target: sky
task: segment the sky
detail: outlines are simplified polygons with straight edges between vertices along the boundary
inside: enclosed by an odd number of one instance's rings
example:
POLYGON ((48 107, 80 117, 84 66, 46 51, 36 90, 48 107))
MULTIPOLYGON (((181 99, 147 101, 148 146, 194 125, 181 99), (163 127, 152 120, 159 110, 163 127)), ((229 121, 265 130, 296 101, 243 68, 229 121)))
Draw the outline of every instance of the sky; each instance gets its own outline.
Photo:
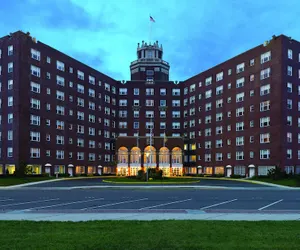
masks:
POLYGON ((136 59, 137 43, 142 41, 151 42, 157 41, 164 47, 164 60, 170 62, 170 80, 185 80, 260 44, 271 39, 272 35, 284 34, 300 41, 300 0, 294 0, 187 0, 56 0, 0 0, 0 37, 19 30, 30 33, 40 41, 80 61, 117 80, 130 80, 129 64, 136 59), (151 39, 149 37, 149 31, 150 23, 149 14, 156 20, 152 25, 151 39))

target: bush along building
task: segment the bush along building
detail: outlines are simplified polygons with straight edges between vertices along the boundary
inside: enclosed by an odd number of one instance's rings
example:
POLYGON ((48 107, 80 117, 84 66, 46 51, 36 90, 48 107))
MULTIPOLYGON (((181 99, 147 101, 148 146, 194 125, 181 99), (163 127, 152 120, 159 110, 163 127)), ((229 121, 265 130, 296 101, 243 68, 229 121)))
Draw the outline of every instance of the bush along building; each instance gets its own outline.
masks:
POLYGON ((0 174, 12 174, 19 169, 25 169, 29 174, 56 173, 74 175, 97 174, 137 175, 138 171, 153 168, 162 170, 164 176, 172 176, 204 174, 229 176, 234 175, 246 176, 265 175, 276 166, 289 173, 300 173, 300 65, 300 43, 284 35, 276 36, 262 44, 208 70, 181 82, 169 80, 169 63, 163 60, 163 47, 157 43, 143 43, 137 45, 137 59, 130 64, 131 79, 127 81, 118 81, 66 55, 35 39, 28 33, 19 31, 0 38, 0 174))

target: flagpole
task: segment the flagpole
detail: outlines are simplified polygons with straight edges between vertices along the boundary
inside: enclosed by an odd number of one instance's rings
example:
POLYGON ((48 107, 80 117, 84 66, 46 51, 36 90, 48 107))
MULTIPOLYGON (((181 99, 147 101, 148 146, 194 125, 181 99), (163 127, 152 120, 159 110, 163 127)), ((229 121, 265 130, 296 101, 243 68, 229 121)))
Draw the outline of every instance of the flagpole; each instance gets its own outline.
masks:
POLYGON ((154 22, 150 21, 150 29, 149 40, 149 44, 151 44, 151 40, 152 36, 151 38, 152 32, 152 23, 154 22))

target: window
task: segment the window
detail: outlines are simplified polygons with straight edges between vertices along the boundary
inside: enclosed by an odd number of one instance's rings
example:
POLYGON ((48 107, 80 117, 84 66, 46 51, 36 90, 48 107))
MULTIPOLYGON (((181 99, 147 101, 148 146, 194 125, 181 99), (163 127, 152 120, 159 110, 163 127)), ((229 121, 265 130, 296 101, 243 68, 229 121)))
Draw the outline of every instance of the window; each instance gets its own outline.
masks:
POLYGON ((78 79, 83 80, 84 80, 84 73, 81 71, 77 70, 77 75, 78 79))
POLYGON ((12 73, 13 71, 13 62, 9 62, 11 63, 8 63, 8 73, 12 73))
POLYGON ((270 126, 270 117, 262 117, 264 118, 260 118, 260 127, 266 127, 270 126))
POLYGON ((180 89, 172 89, 172 96, 180 96, 180 89))
POLYGON ((13 54, 13 45, 9 45, 11 46, 8 46, 8 56, 12 56, 13 54))
POLYGON ((244 84, 245 78, 243 77, 244 78, 240 78, 236 80, 236 88, 240 88, 244 86, 244 84))
POLYGON ((57 89, 56 94, 56 99, 63 101, 65 100, 65 96, 64 92, 58 91, 57 89))
POLYGON ((211 97, 212 95, 212 90, 209 90, 205 92, 205 98, 207 99, 211 97))
POLYGON ((61 115, 65 115, 65 108, 62 106, 56 106, 56 114, 61 115))
POLYGON ((240 123, 236 123, 236 131, 243 131, 244 129, 244 122, 238 122, 240 123))
POLYGON ((287 86, 287 91, 288 93, 292 93, 292 83, 289 83, 288 81, 287 86))
POLYGON ((269 51, 263 54, 261 54, 261 64, 262 64, 271 60, 271 51, 269 51))
POLYGON ((40 126, 40 116, 32 115, 30 117, 30 124, 33 125, 40 126))
POLYGON ((223 99, 220 99, 216 101, 216 108, 221 108, 223 105, 223 99))
POLYGON ((216 75, 216 80, 217 82, 223 80, 223 72, 221 72, 216 75))
POLYGON ((260 150, 260 159, 270 159, 270 150, 268 149, 262 149, 264 150, 260 150))
POLYGON ((167 92, 165 88, 161 89, 160 90, 160 94, 161 96, 165 96, 167 92))
POLYGON ((270 133, 266 133, 264 134, 260 134, 260 143, 262 144, 266 143, 270 143, 270 133))
POLYGON ((292 142, 292 133, 291 132, 287 132, 287 142, 290 143, 292 142))
POLYGON ((120 88, 119 91, 119 95, 127 95, 127 88, 120 88))
POLYGON ((205 79, 205 86, 208 86, 212 84, 212 77, 209 77, 205 79))
POLYGON ((243 107, 236 109, 236 117, 239 117, 244 115, 244 107, 243 107))
POLYGON ((40 109, 40 100, 39 100, 32 98, 31 99, 30 103, 31 101, 31 108, 36 109, 40 109))
POLYGON ((252 66, 254 65, 254 61, 256 60, 252 59, 251 58, 249 65, 252 66))
POLYGON ((14 97, 10 96, 8 98, 8 107, 9 107, 13 106, 13 98, 14 97))
POLYGON ((292 66, 287 66, 287 74, 288 76, 292 76, 293 71, 292 66))
POLYGON ((154 106, 154 100, 146 100, 146 104, 145 102, 146 106, 150 107, 148 106, 154 106))
POLYGON ((33 82, 30 83, 31 89, 31 91, 35 93, 40 93, 40 84, 33 82))
POLYGON ((287 109, 292 109, 292 100, 291 99, 287 99, 287 109))
POLYGON ((96 95, 95 94, 95 90, 91 89, 89 89, 88 92, 89 93, 89 97, 95 97, 96 95))
POLYGON ((244 71, 245 67, 245 63, 240 63, 242 64, 238 64, 236 67, 236 70, 237 74, 244 71))
POLYGON ((242 135, 241 137, 237 137, 236 140, 236 146, 240 146, 244 145, 244 138, 242 135))
POLYGON ((260 105, 260 112, 262 112, 270 110, 270 101, 269 100, 267 101, 261 102, 260 105))
POLYGON ((134 95, 139 95, 139 89, 138 88, 134 88, 134 95))
POLYGON ((83 94, 84 94, 84 86, 80 84, 77 84, 77 92, 83 94))
POLYGON ((216 95, 219 95, 223 93, 223 86, 218 86, 216 89, 216 95))
POLYGON ((30 141, 36 142, 40 142, 40 132, 35 132, 31 131, 30 134, 30 141))
POLYGON ((30 148, 30 158, 40 158, 40 148, 30 148))
POLYGON ((64 159, 64 151, 60 150, 56 150, 56 159, 64 159))
POLYGON ((288 59, 293 59, 293 51, 290 49, 288 49, 288 59))
POLYGON ((89 75, 89 83, 93 85, 95 85, 95 77, 89 75))
POLYGON ((166 100, 160 100, 160 106, 166 106, 166 100))
POLYGON ((65 71, 65 66, 63 62, 57 61, 56 60, 57 69, 61 71, 65 71))
POLYGON ((236 101, 237 103, 240 102, 244 101, 244 92, 237 94, 236 97, 236 101))
POLYGON ((266 84, 268 85, 261 86, 260 89, 260 95, 262 96, 266 95, 270 93, 270 84, 266 84))
POLYGON ((50 64, 51 62, 51 58, 47 56, 47 60, 46 58, 47 62, 48 63, 50 64))
POLYGON ((13 131, 12 130, 8 130, 7 133, 7 139, 8 141, 12 141, 13 139, 13 131))
POLYGON ((268 69, 261 70, 260 77, 261 81, 262 80, 270 77, 271 69, 272 68, 266 68, 268 69))
POLYGON ((244 152, 242 151, 237 151, 236 154, 236 160, 244 160, 244 152))
MULTIPOLYGON (((180 107, 180 100, 172 100, 172 107, 180 107)), ((153 100, 153 102, 154 102, 154 101, 153 100)))
POLYGON ((37 67, 33 65, 31 65, 31 74, 37 77, 40 77, 40 68, 37 67))
POLYGON ((31 58, 36 59, 34 60, 40 61, 40 52, 32 48, 31 51, 31 58))

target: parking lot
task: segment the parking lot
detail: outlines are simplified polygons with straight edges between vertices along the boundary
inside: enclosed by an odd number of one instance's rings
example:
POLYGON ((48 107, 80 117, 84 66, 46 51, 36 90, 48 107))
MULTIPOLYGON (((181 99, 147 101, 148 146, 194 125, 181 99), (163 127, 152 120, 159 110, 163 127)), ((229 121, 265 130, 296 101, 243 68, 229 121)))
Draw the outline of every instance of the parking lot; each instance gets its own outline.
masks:
POLYGON ((215 190, 175 189, 171 190, 161 189, 152 190, 110 189, 48 190, 18 190, 0 191, 0 213, 34 213, 61 212, 66 213, 79 212, 81 213, 102 212, 176 212, 181 213, 189 211, 222 212, 261 212, 267 213, 286 212, 300 213, 300 191, 286 190, 215 190))

